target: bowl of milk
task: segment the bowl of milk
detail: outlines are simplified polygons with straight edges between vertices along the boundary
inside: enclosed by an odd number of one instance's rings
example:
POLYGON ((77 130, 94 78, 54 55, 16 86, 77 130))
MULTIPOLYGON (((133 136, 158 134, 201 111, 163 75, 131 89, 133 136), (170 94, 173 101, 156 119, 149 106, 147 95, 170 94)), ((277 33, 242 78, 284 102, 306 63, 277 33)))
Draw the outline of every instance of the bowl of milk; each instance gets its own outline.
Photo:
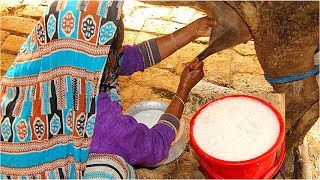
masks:
POLYGON ((208 103, 200 108, 193 117, 190 124, 190 139, 191 145, 200 159, 200 163, 204 168, 210 178, 265 178, 266 174, 274 173, 274 166, 276 159, 276 154, 281 151, 282 155, 278 163, 277 169, 282 164, 284 156, 284 121, 279 112, 269 103, 256 97, 245 95, 232 95, 216 99, 208 103))
MULTIPOLYGON (((134 117, 138 123, 140 123, 144 124, 150 129, 157 124, 158 121, 161 116, 166 110, 168 106, 168 104, 160 101, 156 101, 153 100, 149 101, 143 101, 136 104, 131 107, 123 114, 128 115, 129 115, 134 117)), ((168 156, 165 160, 155 166, 159 166, 167 164, 173 161, 179 157, 181 155, 185 148, 188 141, 185 131, 185 124, 183 120, 180 120, 180 127, 175 139, 172 143, 169 152, 168 156)))

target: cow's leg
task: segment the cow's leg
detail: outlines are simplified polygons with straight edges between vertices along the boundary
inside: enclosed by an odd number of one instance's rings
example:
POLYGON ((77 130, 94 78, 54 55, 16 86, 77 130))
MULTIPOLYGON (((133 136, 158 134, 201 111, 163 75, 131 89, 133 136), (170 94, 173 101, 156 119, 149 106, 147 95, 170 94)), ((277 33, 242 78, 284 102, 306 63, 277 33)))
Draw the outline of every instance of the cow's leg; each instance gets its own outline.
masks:
MULTIPOLYGON (((284 84, 271 84, 273 87, 275 92, 285 93, 286 101, 286 138, 286 145, 288 149, 290 149, 295 146, 299 145, 302 141, 306 134, 315 123, 319 116, 319 88, 314 75, 310 77, 302 80, 284 84)), ((275 70, 269 67, 263 67, 264 71, 267 72, 269 70, 269 74, 274 74, 270 71, 274 71, 275 70)), ((285 66, 280 72, 283 72, 283 76, 286 76, 288 71, 285 66)), ((304 68, 305 72, 309 71, 314 67, 312 66, 309 68, 304 68)), ((299 63, 295 63, 296 66, 301 66, 302 63, 306 63, 303 61, 299 63)))
MULTIPOLYGON (((319 13, 318 15, 319 7, 305 2, 296 2, 292 3, 288 2, 280 3, 267 3, 263 4, 263 8, 259 9, 260 21, 259 27, 254 33, 255 47, 259 61, 266 75, 276 78, 280 77, 296 75, 310 71, 314 68, 314 54, 319 42, 319 13)), ((286 99, 286 142, 288 150, 297 145, 303 140, 305 135, 316 121, 319 116, 318 108, 319 94, 319 88, 314 74, 313 76, 294 82, 282 84, 271 84, 276 92, 285 93, 286 99)))
MULTIPOLYGON (((302 80, 284 84, 271 84, 273 87, 275 92, 285 93, 286 97, 286 112, 285 116, 286 126, 286 145, 287 149, 286 168, 286 176, 290 178, 298 178, 293 176, 293 169, 296 169, 293 158, 292 149, 302 143, 306 134, 315 123, 319 116, 319 89, 314 75, 310 77, 302 80)), ((310 71, 313 67, 313 51, 301 50, 295 49, 291 57, 283 57, 279 55, 280 58, 277 58, 276 49, 270 50, 265 53, 275 54, 270 56, 267 61, 260 61, 261 64, 266 74, 275 77, 280 77, 297 74, 310 71), (281 58, 290 58, 295 59, 290 63, 281 63, 281 58), (269 64, 273 63, 277 66, 275 67, 269 64)), ((256 48, 259 60, 264 59, 259 57, 259 51, 264 49, 257 44, 256 48)), ((291 51, 285 49, 283 51, 291 51)), ((313 46, 308 48, 313 49, 313 46)), ((282 51, 280 48, 278 52, 282 51)))

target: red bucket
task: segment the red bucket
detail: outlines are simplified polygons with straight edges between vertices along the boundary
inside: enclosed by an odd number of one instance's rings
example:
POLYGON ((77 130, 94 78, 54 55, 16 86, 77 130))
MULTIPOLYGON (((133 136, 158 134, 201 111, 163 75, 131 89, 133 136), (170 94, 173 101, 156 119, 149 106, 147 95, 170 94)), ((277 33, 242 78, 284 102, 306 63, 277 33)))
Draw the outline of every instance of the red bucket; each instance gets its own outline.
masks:
POLYGON ((284 121, 280 113, 269 103, 263 100, 256 97, 245 95, 231 95, 218 98, 206 104, 199 109, 195 114, 192 119, 190 123, 190 141, 191 145, 195 151, 198 156, 198 160, 208 178, 216 178, 220 179, 224 178, 231 179, 237 178, 238 179, 246 179, 250 178, 259 179, 269 179, 273 177, 279 170, 284 160, 285 154, 285 128, 284 121), (197 144, 195 140, 193 135, 195 120, 199 113, 209 105, 217 101, 223 100, 227 98, 236 98, 238 97, 247 98, 255 100, 263 104, 271 109, 276 115, 279 122, 280 128, 280 132, 278 137, 275 143, 268 151, 261 155, 255 158, 249 160, 241 161, 226 161, 215 158, 205 153, 197 144))

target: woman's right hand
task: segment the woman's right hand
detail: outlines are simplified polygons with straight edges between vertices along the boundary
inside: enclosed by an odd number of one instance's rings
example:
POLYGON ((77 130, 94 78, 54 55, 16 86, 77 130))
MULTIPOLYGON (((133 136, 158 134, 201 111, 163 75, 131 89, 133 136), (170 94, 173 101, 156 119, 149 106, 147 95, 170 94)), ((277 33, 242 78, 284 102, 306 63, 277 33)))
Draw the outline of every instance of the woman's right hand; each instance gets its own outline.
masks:
POLYGON ((193 87, 204 77, 203 66, 203 62, 196 59, 187 64, 182 73, 180 79, 179 89, 184 89, 182 90, 186 91, 190 92, 193 87))

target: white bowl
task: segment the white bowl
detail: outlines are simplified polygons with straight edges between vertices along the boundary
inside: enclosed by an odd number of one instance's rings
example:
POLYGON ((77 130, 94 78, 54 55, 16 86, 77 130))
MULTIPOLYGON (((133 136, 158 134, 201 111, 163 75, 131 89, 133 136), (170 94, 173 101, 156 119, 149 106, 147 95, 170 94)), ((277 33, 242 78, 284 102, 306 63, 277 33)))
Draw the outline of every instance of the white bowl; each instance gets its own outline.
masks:
MULTIPOLYGON (((137 122, 142 123, 146 125, 150 128, 154 126, 158 121, 161 115, 164 113, 168 106, 168 104, 160 101, 143 101, 141 102, 136 104, 130 107, 130 108, 123 114, 132 116, 136 118, 137 122), (141 118, 141 115, 144 115, 148 118, 141 118), (163 113, 159 113, 155 111, 160 111, 163 113), (150 113, 147 112, 149 111, 150 113), (139 114, 138 116, 136 115, 139 114)), ((179 157, 181 155, 185 148, 188 141, 187 138, 185 131, 185 122, 182 120, 180 120, 180 128, 177 134, 175 139, 172 143, 170 148, 168 156, 165 160, 160 163, 159 163, 154 166, 159 166, 167 164, 173 161, 179 157)))

